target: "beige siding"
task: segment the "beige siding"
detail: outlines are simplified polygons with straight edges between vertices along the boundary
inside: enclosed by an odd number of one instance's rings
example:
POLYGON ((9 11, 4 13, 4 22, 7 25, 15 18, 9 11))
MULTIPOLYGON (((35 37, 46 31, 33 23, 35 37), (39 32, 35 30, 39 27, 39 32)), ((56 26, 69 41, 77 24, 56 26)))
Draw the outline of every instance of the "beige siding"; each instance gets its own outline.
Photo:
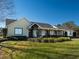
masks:
POLYGON ((7 36, 15 36, 14 32, 14 28, 18 27, 19 28, 23 28, 23 36, 28 36, 28 28, 27 28, 29 25, 29 21, 26 20, 26 19, 22 19, 17 21, 13 23, 12 23, 6 27, 8 27, 8 32, 7 36))

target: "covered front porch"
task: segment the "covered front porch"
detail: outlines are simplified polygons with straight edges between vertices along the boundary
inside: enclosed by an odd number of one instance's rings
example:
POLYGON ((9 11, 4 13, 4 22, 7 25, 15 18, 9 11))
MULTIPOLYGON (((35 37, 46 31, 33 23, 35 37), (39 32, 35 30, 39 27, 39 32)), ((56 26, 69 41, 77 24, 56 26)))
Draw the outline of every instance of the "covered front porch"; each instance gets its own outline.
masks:
POLYGON ((64 35, 64 30, 60 29, 54 29, 53 32, 53 36, 56 36, 61 37, 59 36, 63 37, 64 35))
POLYGON ((32 26, 31 27, 29 30, 29 37, 39 37, 46 36, 50 35, 50 31, 52 30, 43 29, 41 28, 36 24, 35 24, 32 26))
POLYGON ((63 30, 59 30, 59 29, 56 30, 52 28, 43 28, 38 25, 39 24, 36 24, 32 25, 29 29, 29 37, 43 37, 56 36, 63 36, 63 30))

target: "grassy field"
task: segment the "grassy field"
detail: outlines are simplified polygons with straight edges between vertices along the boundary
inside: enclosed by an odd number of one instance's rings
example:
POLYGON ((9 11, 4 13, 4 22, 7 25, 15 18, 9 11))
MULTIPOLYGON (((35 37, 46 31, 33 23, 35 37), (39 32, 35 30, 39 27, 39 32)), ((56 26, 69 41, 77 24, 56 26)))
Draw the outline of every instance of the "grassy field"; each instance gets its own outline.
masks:
POLYGON ((79 59, 79 40, 75 40, 71 41, 62 42, 52 43, 40 43, 36 42, 22 41, 10 41, 2 42, 0 45, 2 46, 1 49, 3 55, 3 59, 6 59, 4 58, 9 59, 79 59))

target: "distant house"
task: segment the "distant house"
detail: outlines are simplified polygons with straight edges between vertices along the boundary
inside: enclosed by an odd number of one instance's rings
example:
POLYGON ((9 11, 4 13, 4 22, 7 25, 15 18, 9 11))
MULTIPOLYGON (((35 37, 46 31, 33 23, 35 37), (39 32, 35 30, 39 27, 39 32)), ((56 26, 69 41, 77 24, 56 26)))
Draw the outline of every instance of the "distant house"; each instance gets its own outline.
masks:
POLYGON ((56 26, 45 23, 33 22, 32 22, 25 18, 21 18, 23 19, 17 20, 7 19, 6 22, 7 32, 7 36, 22 36, 33 37, 37 37, 50 36, 73 36, 74 31, 72 30, 67 29, 63 28, 60 28, 56 26))

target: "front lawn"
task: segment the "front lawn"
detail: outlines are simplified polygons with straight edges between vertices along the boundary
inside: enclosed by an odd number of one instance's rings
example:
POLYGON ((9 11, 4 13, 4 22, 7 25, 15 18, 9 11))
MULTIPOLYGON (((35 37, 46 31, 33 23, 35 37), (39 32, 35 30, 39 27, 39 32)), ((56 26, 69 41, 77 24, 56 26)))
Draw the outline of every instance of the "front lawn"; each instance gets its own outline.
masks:
POLYGON ((50 43, 41 43, 37 42, 23 41, 9 41, 3 42, 1 43, 2 47, 1 50, 4 51, 4 55, 3 53, 4 57, 4 58, 9 59, 9 58, 18 59, 79 59, 79 40, 73 40, 71 41, 62 42, 50 43))
POLYGON ((2 38, 4 37, 0 35, 0 38, 2 38))

